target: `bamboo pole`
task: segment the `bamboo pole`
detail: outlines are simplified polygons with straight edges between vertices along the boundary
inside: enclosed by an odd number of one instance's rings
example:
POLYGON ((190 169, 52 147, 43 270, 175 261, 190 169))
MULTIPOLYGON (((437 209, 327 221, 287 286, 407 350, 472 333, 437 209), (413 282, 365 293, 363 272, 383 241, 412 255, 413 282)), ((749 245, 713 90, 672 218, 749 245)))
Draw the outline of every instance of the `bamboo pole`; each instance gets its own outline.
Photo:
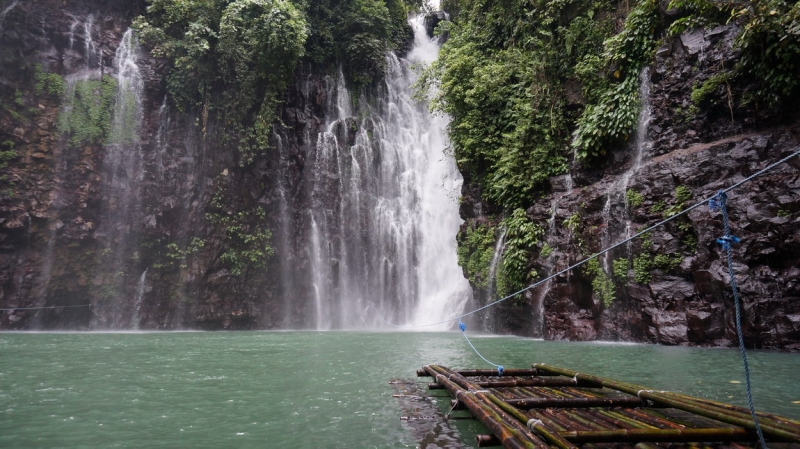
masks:
POLYGON ((484 388, 532 387, 565 387, 570 386, 587 387, 592 388, 594 384, 580 380, 576 382, 574 379, 560 378, 538 378, 540 377, 521 379, 503 377, 496 380, 488 380, 472 381, 474 384, 484 388))
POLYGON ((528 432, 521 431, 518 427, 512 425, 513 419, 505 417, 494 408, 480 400, 474 393, 465 389, 450 379, 454 376, 441 367, 434 365, 427 365, 424 369, 450 392, 456 399, 464 404, 472 414, 484 424, 502 443, 504 447, 512 449, 549 449, 546 444, 528 432))
POLYGON ((558 410, 552 409, 550 410, 541 410, 539 414, 547 416, 552 421, 563 423, 565 419, 570 423, 569 427, 560 431, 575 431, 608 430, 595 422, 581 415, 577 409, 570 413, 563 410, 558 410))
MULTIPOLYGON (((751 419, 743 417, 739 414, 719 408, 706 408, 694 401, 683 400, 666 394, 654 392, 646 388, 593 376, 562 368, 541 364, 534 364, 533 367, 538 370, 543 370, 571 377, 623 392, 664 405, 693 413, 702 416, 749 429, 755 431, 755 425, 751 419)), ((776 439, 800 443, 800 433, 781 424, 767 418, 759 421, 764 434, 776 439)))
MULTIPOLYGON (((711 411, 731 414, 746 419, 752 419, 749 409, 721 403, 714 403, 714 401, 705 401, 689 396, 671 392, 659 392, 659 393, 679 401, 685 402, 711 411)), ((760 422, 764 422, 775 427, 791 432, 800 434, 800 425, 793 424, 792 420, 775 415, 764 413, 756 412, 760 422)))
POLYGON ((673 442, 677 443, 694 442, 709 442, 756 441, 757 439, 753 434, 742 428, 705 428, 703 429, 621 429, 602 431, 578 431, 562 432, 561 436, 573 443, 600 443, 623 442, 673 442))
POLYGON ((507 402, 515 407, 522 409, 545 408, 557 407, 558 408, 578 408, 601 407, 607 408, 616 407, 629 407, 633 408, 646 406, 640 398, 599 398, 595 399, 585 398, 566 398, 562 399, 550 398, 528 398, 526 399, 508 399, 507 402))
MULTIPOLYGON (((738 411, 749 415, 750 411, 748 408, 737 406, 708 399, 694 397, 675 392, 671 392, 670 394, 687 399, 696 401, 700 403, 721 408, 738 411)), ((757 412, 757 416, 761 419, 762 418, 771 419, 785 424, 791 426, 800 428, 800 421, 785 417, 768 413, 761 412, 757 412)))

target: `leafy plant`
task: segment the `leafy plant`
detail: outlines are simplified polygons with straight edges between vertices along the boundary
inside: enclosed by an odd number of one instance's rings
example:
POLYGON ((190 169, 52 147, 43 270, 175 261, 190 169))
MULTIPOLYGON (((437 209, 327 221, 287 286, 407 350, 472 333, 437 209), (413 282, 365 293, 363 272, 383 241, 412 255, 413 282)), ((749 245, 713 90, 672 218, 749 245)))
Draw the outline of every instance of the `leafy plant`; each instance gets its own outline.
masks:
POLYGON ((495 229, 486 225, 478 225, 473 221, 469 221, 466 226, 466 230, 458 235, 458 247, 457 251, 459 264, 465 271, 465 275, 471 284, 479 288, 484 288, 488 287, 490 266, 494 255, 495 237, 495 229))
POLYGON ((34 91, 35 96, 45 93, 55 98, 61 99, 65 91, 65 83, 63 78, 59 75, 55 73, 46 73, 40 64, 36 64, 34 67, 34 76, 35 80, 34 91))
POLYGON ((575 212, 563 221, 563 225, 571 232, 573 233, 577 232, 581 225, 581 217, 579 213, 575 212))
POLYGON ((251 269, 265 268, 269 257, 275 253, 270 243, 272 235, 270 230, 264 227, 267 212, 260 206, 248 210, 236 211, 230 208, 231 201, 226 201, 227 184, 225 180, 218 180, 219 184, 210 204, 206 217, 221 235, 221 248, 219 252, 219 258, 226 266, 232 276, 241 276, 251 269))
POLYGON ((638 207, 642 205, 644 201, 644 196, 640 193, 632 189, 628 189, 626 192, 626 201, 629 207, 634 208, 638 207))
POLYGON ((187 258, 190 256, 199 252, 205 247, 205 240, 197 237, 193 237, 185 249, 181 248, 177 243, 169 243, 166 247, 167 250, 166 257, 174 263, 176 262, 180 264, 180 269, 186 269, 188 266, 187 258))
POLYGON ((621 32, 605 41, 604 63, 610 68, 612 80, 597 96, 597 101, 588 105, 578 120, 572 144, 578 158, 587 160, 604 156, 611 145, 624 141, 636 127, 640 104, 639 93, 639 74, 653 56, 658 44, 655 33, 661 23, 657 0, 641 0, 633 9, 627 18, 621 32))
POLYGON ((11 140, 4 140, 0 145, 0 169, 4 169, 8 167, 8 162, 16 157, 17 155, 15 148, 15 143, 11 140))
POLYGON ((675 35, 692 28, 705 27, 733 20, 742 26, 742 31, 736 38, 735 44, 741 51, 741 55, 733 67, 724 68, 695 89, 692 96, 695 107, 718 103, 720 99, 727 96, 729 107, 733 110, 730 85, 735 84, 746 93, 736 100, 741 103, 751 102, 768 106, 787 105, 800 94, 800 3, 780 0, 737 1, 727 0, 672 0, 669 8, 680 8, 685 15, 670 26, 670 33, 675 35), (718 89, 724 83, 728 89, 718 89))
POLYGON ((650 281, 650 272, 652 265, 651 257, 649 253, 641 253, 633 259, 634 281, 640 284, 648 284, 650 281))
POLYGON ((800 91, 800 3, 781 0, 761 0, 746 2, 746 6, 736 11, 735 17, 744 23, 743 30, 736 40, 736 44, 743 51, 736 68, 747 80, 758 83, 751 97, 755 99, 765 99, 768 105, 778 104, 784 99, 794 98, 800 91))
POLYGON ((621 258, 613 260, 613 267, 614 277, 618 280, 622 281, 628 279, 628 271, 630 267, 630 261, 626 258, 621 258))
POLYGON ((553 253, 554 249, 552 246, 550 246, 548 242, 544 242, 541 248, 539 256, 542 258, 547 258, 553 253))
POLYGON ((423 93, 433 95, 433 108, 445 112, 452 118, 449 133, 459 168, 482 180, 484 196, 507 211, 530 206, 550 176, 564 173, 567 169, 568 145, 576 114, 567 101, 563 85, 578 78, 586 85, 595 81, 592 70, 581 65, 580 76, 578 66, 592 55, 602 51, 602 43, 612 32, 611 19, 596 12, 610 9, 608 2, 596 1, 509 0, 502 2, 465 1, 447 3, 449 9, 458 11, 454 22, 448 26, 449 38, 442 48, 439 59, 423 73, 419 86, 423 93))
POLYGON ((528 264, 531 257, 531 250, 538 244, 539 240, 544 234, 544 228, 530 221, 527 216, 524 209, 515 209, 510 216, 503 220, 502 225, 506 230, 506 241, 502 261, 502 270, 503 280, 500 294, 504 295, 520 288, 536 273, 528 268, 528 264))
POLYGON ((680 265, 683 259, 682 255, 674 254, 670 255, 662 254, 658 254, 653 258, 652 265, 655 267, 662 269, 667 272, 672 271, 680 265))
POLYGON ((593 291, 607 308, 611 305, 615 299, 616 291, 613 279, 601 268, 598 258, 593 258, 584 265, 584 273, 588 276, 592 277, 592 287, 593 291))

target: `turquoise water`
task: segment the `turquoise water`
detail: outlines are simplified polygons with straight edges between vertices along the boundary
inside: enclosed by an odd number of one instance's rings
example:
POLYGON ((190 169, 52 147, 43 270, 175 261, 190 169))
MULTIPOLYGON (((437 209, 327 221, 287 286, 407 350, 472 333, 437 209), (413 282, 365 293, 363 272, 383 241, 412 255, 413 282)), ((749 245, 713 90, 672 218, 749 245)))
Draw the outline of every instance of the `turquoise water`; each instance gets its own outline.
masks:
MULTIPOLYGON (((430 362, 457 368, 487 367, 457 333, 258 332, 177 333, 0 333, 0 448, 188 447, 197 448, 245 447, 274 448, 390 448, 415 447, 417 442, 401 419, 402 413, 389 382, 392 378, 415 378, 415 370, 430 362)), ((736 350, 586 343, 547 342, 520 338, 472 336, 473 343, 490 360, 508 367, 527 367, 533 362, 542 362, 635 383, 745 405, 741 363, 736 350)), ((749 352, 756 404, 758 409, 800 419, 800 384, 800 355, 794 353, 749 352)), ((466 434, 480 427, 463 421, 458 426, 466 434)))

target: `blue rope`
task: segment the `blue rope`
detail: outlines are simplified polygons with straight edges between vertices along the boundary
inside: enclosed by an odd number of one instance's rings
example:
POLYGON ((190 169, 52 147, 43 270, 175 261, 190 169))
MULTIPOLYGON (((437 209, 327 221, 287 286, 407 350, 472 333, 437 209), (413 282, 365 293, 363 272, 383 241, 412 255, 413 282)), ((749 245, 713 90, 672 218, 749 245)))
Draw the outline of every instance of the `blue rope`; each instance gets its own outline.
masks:
POLYGON ((462 334, 470 346, 477 355, 487 363, 497 368, 499 376, 502 376, 504 372, 504 367, 501 365, 495 364, 486 359, 474 346, 471 342, 467 336, 465 332, 466 330, 466 326, 463 322, 459 322, 459 328, 462 334))
MULTIPOLYGON (((539 286, 555 278, 567 273, 580 266, 600 256, 626 244, 631 241, 636 239, 663 225, 680 217, 699 207, 709 204, 719 195, 715 194, 714 196, 704 199, 690 207, 667 218, 639 232, 634 235, 611 246, 568 267, 536 282, 522 289, 481 307, 459 315, 452 318, 426 324, 413 326, 400 326, 390 323, 382 318, 385 323, 398 328, 412 329, 416 329, 450 323, 456 321, 460 321, 464 318, 482 311, 539 286)), ((725 193, 731 191, 768 172, 780 165, 799 155, 800 155, 800 150, 781 159, 725 189, 719 192, 725 193)), ((377 307, 373 307, 377 311, 377 307)))
POLYGON ((713 210, 717 210, 721 211, 724 230, 724 235, 720 238, 716 240, 726 252, 730 282, 733 293, 735 305, 735 322, 739 343, 739 347, 743 363, 745 376, 747 397, 751 415, 754 422, 762 449, 768 449, 755 411, 751 388, 750 376, 741 323, 741 311, 740 300, 732 262, 732 244, 741 242, 738 237, 731 235, 730 228, 729 217, 727 209, 727 194, 723 191, 719 191, 717 195, 709 201, 709 208, 713 210))

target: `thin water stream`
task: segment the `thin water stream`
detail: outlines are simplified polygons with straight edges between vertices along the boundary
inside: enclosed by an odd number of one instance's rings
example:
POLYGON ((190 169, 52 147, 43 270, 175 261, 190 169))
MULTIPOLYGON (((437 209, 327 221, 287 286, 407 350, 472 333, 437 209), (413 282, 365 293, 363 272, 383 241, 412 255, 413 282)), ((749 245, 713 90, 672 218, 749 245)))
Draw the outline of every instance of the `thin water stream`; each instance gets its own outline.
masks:
MULTIPOLYGON (((457 368, 487 367, 457 333, 261 332, 178 333, 0 333, 0 448, 60 447, 203 448, 238 447, 400 448, 417 446, 388 381, 394 378, 410 378, 427 384, 428 378, 415 379, 415 370, 430 362, 457 368)), ((483 354, 507 367, 526 367, 533 362, 542 362, 661 389, 671 390, 742 405, 746 402, 738 351, 732 350, 603 343, 548 342, 521 338, 469 336, 483 354)), ((797 354, 751 351, 750 358, 755 400, 758 409, 800 419, 800 385, 797 381, 800 359, 797 354)), ((463 440, 470 444, 481 426, 473 421, 455 421, 463 440)), ((442 410, 450 398, 437 399, 442 410)))

